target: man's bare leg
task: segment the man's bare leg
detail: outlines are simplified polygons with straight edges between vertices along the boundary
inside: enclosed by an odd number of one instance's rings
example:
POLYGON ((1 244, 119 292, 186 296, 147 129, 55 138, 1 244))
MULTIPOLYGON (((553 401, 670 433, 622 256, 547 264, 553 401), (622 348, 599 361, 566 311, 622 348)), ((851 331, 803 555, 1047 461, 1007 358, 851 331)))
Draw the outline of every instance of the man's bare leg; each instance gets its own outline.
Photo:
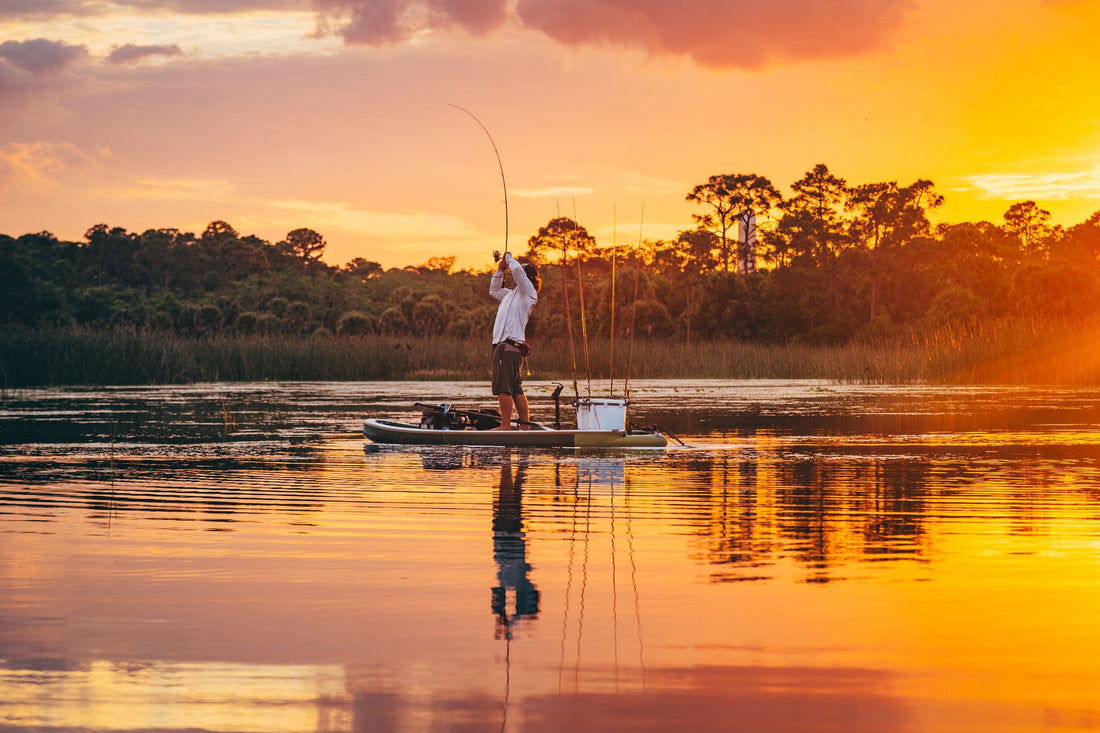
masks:
POLYGON ((518 414, 518 418, 520 422, 519 429, 524 430, 530 428, 527 424, 529 421, 529 405, 525 394, 521 393, 514 396, 513 400, 518 414))
POLYGON ((499 410, 501 417, 501 425, 493 429, 498 430, 511 430, 511 419, 513 408, 513 400, 512 395, 503 392, 498 395, 499 410))

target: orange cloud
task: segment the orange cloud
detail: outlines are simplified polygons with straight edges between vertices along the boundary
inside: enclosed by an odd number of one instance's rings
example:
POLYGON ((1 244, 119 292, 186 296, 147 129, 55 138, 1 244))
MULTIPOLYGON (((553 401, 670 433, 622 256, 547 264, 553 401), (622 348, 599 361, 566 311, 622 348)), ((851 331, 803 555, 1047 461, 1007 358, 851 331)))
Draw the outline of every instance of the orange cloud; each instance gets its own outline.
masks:
POLYGON ((984 198, 1011 200, 1031 200, 1048 201, 1065 200, 1075 197, 1093 199, 1100 195, 1100 169, 1096 168, 1089 170, 1066 171, 1034 174, 1024 173, 1006 173, 969 176, 964 179, 984 198))
MULTIPOLYGON (((0 147, 0 191, 11 184, 16 184, 24 188, 57 188, 64 177, 73 173, 93 167, 97 160, 70 143, 33 142, 35 143, 11 143, 0 147)), ((103 156, 109 155, 105 150, 103 156)))

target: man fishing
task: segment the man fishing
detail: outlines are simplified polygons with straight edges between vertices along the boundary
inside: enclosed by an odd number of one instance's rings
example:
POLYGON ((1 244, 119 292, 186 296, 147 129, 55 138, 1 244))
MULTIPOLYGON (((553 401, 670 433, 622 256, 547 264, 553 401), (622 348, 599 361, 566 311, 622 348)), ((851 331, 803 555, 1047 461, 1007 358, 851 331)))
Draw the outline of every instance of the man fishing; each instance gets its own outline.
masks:
POLYGON ((523 392, 520 374, 521 363, 530 351, 525 338, 525 330, 531 310, 537 301, 541 283, 535 265, 518 263, 507 251, 501 258, 498 251, 493 256, 499 263, 490 283, 490 295, 499 302, 492 335, 491 380, 493 394, 497 396, 501 418, 500 430, 511 429, 513 406, 517 412, 520 428, 527 429, 530 418, 528 400, 523 392), (504 276, 506 269, 512 273, 516 287, 508 288, 504 286, 504 276))

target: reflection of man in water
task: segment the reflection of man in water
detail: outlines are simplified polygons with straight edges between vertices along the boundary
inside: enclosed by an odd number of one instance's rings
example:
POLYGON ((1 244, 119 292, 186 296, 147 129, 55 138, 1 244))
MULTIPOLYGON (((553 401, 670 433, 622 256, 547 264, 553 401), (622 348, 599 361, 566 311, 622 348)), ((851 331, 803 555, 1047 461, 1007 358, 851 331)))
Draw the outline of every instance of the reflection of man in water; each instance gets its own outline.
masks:
POLYGON ((497 564, 497 586, 492 589, 491 608, 497 619, 495 638, 511 638, 511 628, 522 618, 538 616, 539 592, 527 576, 532 567, 526 562, 526 546, 521 514, 522 508, 522 487, 526 465, 521 461, 513 476, 510 456, 505 456, 501 465, 501 478, 493 510, 493 525, 494 559, 497 564), (509 594, 514 598, 513 611, 509 614, 509 594))

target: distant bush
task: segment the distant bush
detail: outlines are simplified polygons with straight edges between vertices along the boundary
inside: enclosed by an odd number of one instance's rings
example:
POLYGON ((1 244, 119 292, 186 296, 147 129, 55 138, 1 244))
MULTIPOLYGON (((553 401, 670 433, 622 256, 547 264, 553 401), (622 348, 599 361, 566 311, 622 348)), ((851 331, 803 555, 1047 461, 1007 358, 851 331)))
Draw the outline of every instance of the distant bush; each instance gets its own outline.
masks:
POLYGON ((224 322, 224 317, 220 309, 216 306, 212 304, 207 304, 200 307, 195 315, 195 330, 200 334, 210 335, 218 333, 221 329, 224 322))
POLYGON ((256 333, 269 335, 281 333, 283 330, 283 322, 279 317, 271 313, 262 313, 257 316, 255 331, 256 333))
POLYGON ((370 334, 376 332, 376 326, 375 319, 369 315, 358 311, 352 311, 342 315, 339 319, 337 325, 337 333, 342 336, 356 336, 370 334))
POLYGON ((411 319, 415 333, 422 336, 436 336, 445 332, 449 319, 449 312, 442 298, 433 294, 424 297, 414 306, 411 319))
POLYGON ((285 315, 290 302, 285 297, 273 297, 268 303, 266 309, 268 312, 272 313, 281 318, 285 315))
POLYGON ((293 301, 288 304, 283 317, 286 324, 291 330, 299 333, 304 332, 308 329, 311 317, 311 308, 308 303, 301 301, 293 301))
POLYGON ((926 319, 932 326, 941 327, 954 323, 961 325, 968 325, 977 323, 985 314, 987 309, 986 303, 971 290, 957 285, 952 285, 939 292, 933 299, 926 313, 926 319))
POLYGON ((404 312, 400 306, 393 306, 383 311, 379 319, 378 328, 381 333, 389 335, 407 335, 410 330, 410 326, 404 312))
POLYGON ((235 321, 234 325, 237 332, 243 334, 251 334, 256 332, 259 318, 259 314, 252 312, 245 312, 238 315, 235 321))

